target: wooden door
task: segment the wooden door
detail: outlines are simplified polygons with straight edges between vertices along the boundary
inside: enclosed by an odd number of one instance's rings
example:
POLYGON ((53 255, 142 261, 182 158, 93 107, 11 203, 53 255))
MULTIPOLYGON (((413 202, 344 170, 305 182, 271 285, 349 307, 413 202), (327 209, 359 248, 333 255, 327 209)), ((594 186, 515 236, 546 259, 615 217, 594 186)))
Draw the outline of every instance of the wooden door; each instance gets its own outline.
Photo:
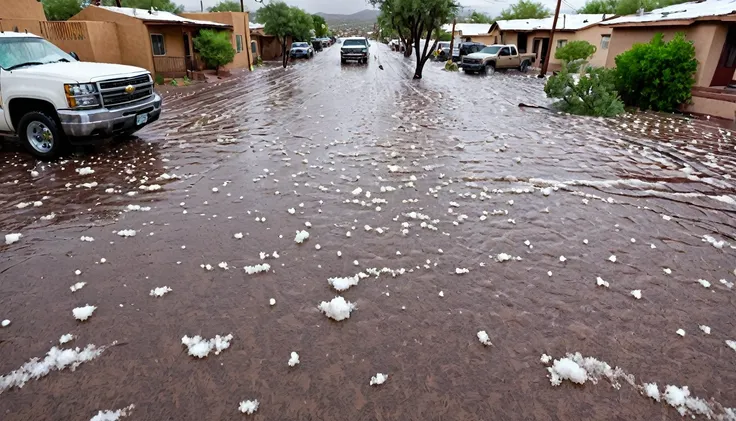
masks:
POLYGON ((724 43, 720 59, 717 67, 714 73, 710 86, 725 86, 731 84, 736 67, 736 27, 730 27, 728 31, 727 37, 724 43))

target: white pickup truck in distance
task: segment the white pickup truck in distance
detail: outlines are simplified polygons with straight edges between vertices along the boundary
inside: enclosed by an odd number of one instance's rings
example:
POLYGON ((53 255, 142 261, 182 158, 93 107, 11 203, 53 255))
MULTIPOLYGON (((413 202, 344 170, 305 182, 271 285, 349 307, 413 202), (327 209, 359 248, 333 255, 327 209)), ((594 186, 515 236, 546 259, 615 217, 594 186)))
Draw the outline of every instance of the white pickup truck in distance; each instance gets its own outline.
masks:
POLYGON ((518 69, 525 73, 535 60, 536 55, 532 53, 524 54, 519 53, 516 45, 509 44, 507 45, 490 45, 478 52, 467 55, 462 58, 461 67, 466 73, 484 73, 493 72, 498 69, 518 69))
POLYGON ((43 38, 31 34, 0 31, 0 135, 17 135, 31 154, 42 159, 53 159, 59 155, 66 143, 85 144, 98 142, 112 136, 129 135, 159 118, 161 111, 161 97, 154 92, 152 76, 147 70, 132 66, 78 61, 75 55, 67 54, 43 38))

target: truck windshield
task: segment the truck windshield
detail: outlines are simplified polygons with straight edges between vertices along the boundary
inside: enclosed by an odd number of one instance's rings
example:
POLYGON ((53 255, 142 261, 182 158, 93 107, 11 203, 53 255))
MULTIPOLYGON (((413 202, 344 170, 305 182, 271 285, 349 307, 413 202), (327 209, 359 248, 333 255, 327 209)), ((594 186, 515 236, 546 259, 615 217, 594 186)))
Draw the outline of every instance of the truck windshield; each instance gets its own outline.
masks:
POLYGON ((347 39, 349 40, 345 40, 343 43, 344 46, 366 46, 365 41, 363 40, 353 40, 347 39))
POLYGON ((497 54, 498 52, 502 47, 498 46, 490 46, 485 48, 480 51, 481 53, 490 54, 497 54))
POLYGON ((299 43, 294 43, 292 44, 292 48, 308 48, 308 44, 303 42, 297 42, 299 43))
POLYGON ((71 62, 76 60, 60 49, 44 39, 31 37, 13 37, 0 39, 0 65, 3 69, 8 70, 26 65, 35 65, 51 63, 61 61, 71 62))

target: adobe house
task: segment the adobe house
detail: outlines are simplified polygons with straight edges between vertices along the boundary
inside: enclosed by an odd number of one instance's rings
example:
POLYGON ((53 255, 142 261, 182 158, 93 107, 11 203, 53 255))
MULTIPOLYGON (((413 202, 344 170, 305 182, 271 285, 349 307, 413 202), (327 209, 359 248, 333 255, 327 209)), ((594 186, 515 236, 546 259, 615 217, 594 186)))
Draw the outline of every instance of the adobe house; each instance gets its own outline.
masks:
MULTIPOLYGON (((476 42, 488 45, 493 44, 492 38, 489 33, 490 24, 459 23, 455 25, 455 32, 452 34, 455 39, 461 42, 476 42)), ((452 26, 450 23, 442 26, 442 29, 447 32, 452 32, 452 26)))
MULTIPOLYGON (((214 29, 232 31, 232 25, 210 21, 203 21, 186 18, 168 12, 140 9, 97 6, 90 5, 71 18, 69 22, 83 21, 112 23, 117 28, 115 32, 100 35, 105 38, 118 40, 120 59, 111 62, 135 65, 147 69, 153 73, 167 77, 182 77, 202 66, 196 62, 192 40, 201 29, 214 29)), ((104 61, 94 57, 91 61, 104 61)), ((86 59, 80 54, 81 59, 86 59)))
MULTIPOLYGON (((263 61, 280 60, 282 57, 282 47, 280 42, 277 37, 265 33, 263 24, 254 23, 250 25, 250 32, 252 41, 251 47, 255 58, 260 56, 263 61)), ((291 43, 291 39, 290 36, 287 40, 287 47, 288 49, 291 43)))
POLYGON ((605 66, 612 32, 612 28, 599 25, 607 16, 602 14, 560 14, 555 28, 554 45, 549 45, 550 35, 554 18, 501 20, 494 22, 489 31, 489 35, 492 39, 492 43, 509 44, 516 44, 518 49, 522 53, 536 53, 535 65, 539 66, 545 59, 546 55, 550 53, 549 71, 561 69, 561 62, 553 57, 556 50, 571 41, 580 40, 587 41, 596 47, 596 51, 590 61, 591 65, 601 67, 605 66))
POLYGON ((0 0, 0 30, 22 32, 27 31, 39 35, 41 31, 40 22, 45 22, 46 18, 42 4, 36 0, 0 0))
POLYGON ((636 15, 623 16, 603 23, 613 30, 606 63, 606 67, 615 67, 615 59, 617 55, 628 50, 636 43, 647 43, 658 33, 663 33, 665 41, 671 39, 676 33, 681 32, 695 45, 695 56, 699 63, 695 76, 695 85, 692 91, 692 103, 683 105, 683 111, 716 116, 732 120, 736 119, 736 3, 731 0, 707 0, 698 2, 684 3, 667 7, 636 15))
POLYGON ((224 66, 226 69, 245 68, 250 68, 257 56, 253 54, 249 18, 249 12, 220 12, 198 13, 187 13, 181 13, 181 17, 197 20, 216 22, 228 25, 232 28, 231 42, 236 51, 235 57, 232 63, 224 66))

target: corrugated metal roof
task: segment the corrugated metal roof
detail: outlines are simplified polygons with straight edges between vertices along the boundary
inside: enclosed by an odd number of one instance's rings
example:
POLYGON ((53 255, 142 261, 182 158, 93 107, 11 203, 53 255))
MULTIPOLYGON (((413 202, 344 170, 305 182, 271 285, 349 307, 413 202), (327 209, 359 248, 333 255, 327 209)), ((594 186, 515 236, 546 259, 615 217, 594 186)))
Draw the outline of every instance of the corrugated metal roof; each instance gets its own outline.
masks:
POLYGON ((262 29, 266 26, 265 25, 258 23, 249 23, 249 27, 251 30, 256 29, 262 29))
POLYGON ((722 16, 736 13, 736 0, 706 0, 694 2, 683 3, 653 10, 640 15, 631 15, 619 17, 605 22, 606 25, 654 22, 674 20, 689 20, 702 18, 722 16))
MULTIPOLYGON (((458 23, 455 27, 455 31, 461 33, 462 36, 473 36, 489 34, 488 33, 492 24, 484 24, 462 23, 458 23)), ((443 31, 449 32, 453 29, 451 24, 447 24, 442 27, 443 31)))
MULTIPOLYGON (((553 17, 548 18, 530 19, 499 20, 495 23, 501 30, 508 31, 522 31, 545 30, 552 30, 553 17)), ((603 21, 605 15, 601 14, 560 14, 557 21, 556 30, 578 30, 598 23, 603 21)))
POLYGON ((185 18, 169 12, 123 7, 112 7, 100 6, 100 8, 113 12, 122 14, 145 21, 158 22, 164 22, 181 23, 206 26, 211 26, 230 27, 230 25, 215 22, 191 19, 185 18))

